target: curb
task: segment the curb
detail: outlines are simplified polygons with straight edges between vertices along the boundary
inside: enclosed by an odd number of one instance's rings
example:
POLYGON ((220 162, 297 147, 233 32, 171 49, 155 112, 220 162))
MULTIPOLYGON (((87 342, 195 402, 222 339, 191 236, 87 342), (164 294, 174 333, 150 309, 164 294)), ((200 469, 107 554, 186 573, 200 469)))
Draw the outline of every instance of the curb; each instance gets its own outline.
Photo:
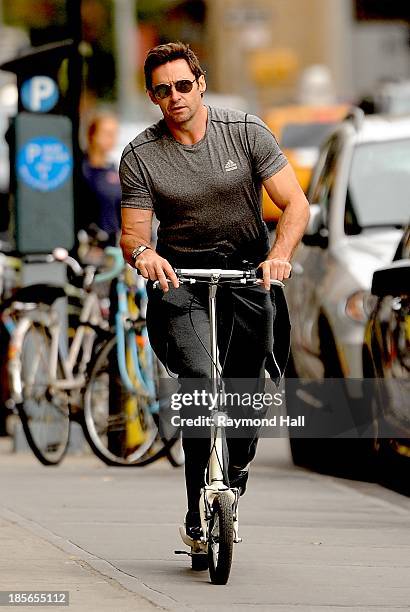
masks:
POLYGON ((3 506, 0 509, 0 517, 9 522, 16 524, 20 527, 30 532, 68 554, 73 558, 82 562, 105 577, 115 581, 122 587, 128 591, 139 596, 160 609, 173 611, 184 610, 192 610, 192 608, 148 586, 137 578, 119 569, 110 562, 91 553, 72 542, 50 531, 34 521, 30 520, 3 506))

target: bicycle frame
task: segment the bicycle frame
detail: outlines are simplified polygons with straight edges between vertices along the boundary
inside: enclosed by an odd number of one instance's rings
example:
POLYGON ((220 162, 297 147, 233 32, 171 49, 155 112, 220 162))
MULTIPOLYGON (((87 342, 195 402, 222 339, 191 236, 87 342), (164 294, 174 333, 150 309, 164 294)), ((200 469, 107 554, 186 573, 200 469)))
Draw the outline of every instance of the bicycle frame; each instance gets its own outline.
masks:
POLYGON ((20 377, 21 371, 21 360, 24 337, 32 322, 46 325, 51 337, 50 360, 48 367, 49 393, 60 391, 82 390, 86 382, 86 373, 88 364, 92 356, 96 333, 100 331, 105 331, 109 324, 105 325, 101 312, 98 296, 93 291, 89 290, 93 282, 99 283, 111 280, 117 276, 123 268, 124 264, 121 250, 114 247, 108 247, 104 250, 106 255, 113 257, 114 261, 113 268, 105 272, 96 274, 93 268, 86 269, 85 278, 87 289, 78 289, 69 284, 65 288, 66 295, 80 297, 83 301, 77 329, 65 355, 61 345, 62 327, 58 315, 51 306, 40 304, 15 303, 14 311, 28 311, 30 315, 22 317, 15 325, 10 316, 8 328, 10 334, 8 367, 12 402, 18 404, 23 402, 23 382, 20 377), (58 367, 60 363, 63 376, 58 376, 58 367), (80 351, 83 352, 79 361, 80 351), (76 367, 77 373, 73 374, 76 367))
POLYGON ((3 295, 10 292, 11 287, 15 287, 15 280, 17 275, 20 271, 22 266, 22 262, 19 258, 0 252, 0 299, 3 300, 8 295, 3 295))
MULTIPOLYGON (((142 389, 149 397, 155 397, 155 386, 153 374, 154 365, 152 352, 150 351, 147 329, 144 327, 141 335, 146 348, 147 367, 145 371, 140 365, 136 340, 136 333, 134 327, 135 322, 138 321, 139 314, 138 310, 133 314, 128 304, 130 289, 123 272, 117 281, 116 286, 118 301, 118 308, 115 318, 115 325, 117 340, 117 357, 120 375, 123 383, 128 392, 132 393, 136 393, 137 388, 142 389), (127 356, 131 360, 132 376, 131 378, 127 364, 127 356)), ((145 286, 137 288, 137 295, 143 300, 145 296, 145 286)), ((157 401, 150 408, 152 412, 157 412, 159 408, 157 401)))
POLYGON ((87 365, 91 359, 97 328, 103 330, 103 319, 101 314, 97 295, 91 292, 86 294, 80 317, 80 323, 66 355, 63 354, 61 343, 62 326, 57 313, 50 307, 42 305, 20 305, 21 310, 26 310, 27 314, 17 322, 11 334, 9 346, 9 370, 11 381, 12 400, 17 404, 23 402, 23 382, 20 377, 22 349, 25 336, 30 326, 34 323, 46 325, 51 337, 50 352, 50 361, 48 365, 48 376, 50 392, 61 390, 67 391, 81 389, 86 381, 86 373, 87 365), (58 367, 60 363, 63 373, 63 378, 58 376, 58 367), (74 369, 78 365, 78 373, 74 375, 74 369), (81 361, 77 360, 82 349, 81 361))

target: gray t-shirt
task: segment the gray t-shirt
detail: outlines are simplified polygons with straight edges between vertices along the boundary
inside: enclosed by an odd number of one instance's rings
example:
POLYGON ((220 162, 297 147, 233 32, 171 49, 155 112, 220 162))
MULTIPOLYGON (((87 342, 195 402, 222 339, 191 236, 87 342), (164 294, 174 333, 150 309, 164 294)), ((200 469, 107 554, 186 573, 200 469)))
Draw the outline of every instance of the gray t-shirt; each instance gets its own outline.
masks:
POLYGON ((162 255, 175 262, 185 255, 196 253, 220 252, 230 255, 239 253, 244 259, 263 258, 268 250, 267 230, 261 215, 262 181, 272 176, 286 165, 287 161, 271 131, 258 117, 239 111, 209 107, 206 132, 202 140, 193 145, 184 145, 175 140, 170 133, 164 120, 152 125, 134 139, 124 150, 120 166, 123 207, 154 210, 159 222, 157 250, 162 255))

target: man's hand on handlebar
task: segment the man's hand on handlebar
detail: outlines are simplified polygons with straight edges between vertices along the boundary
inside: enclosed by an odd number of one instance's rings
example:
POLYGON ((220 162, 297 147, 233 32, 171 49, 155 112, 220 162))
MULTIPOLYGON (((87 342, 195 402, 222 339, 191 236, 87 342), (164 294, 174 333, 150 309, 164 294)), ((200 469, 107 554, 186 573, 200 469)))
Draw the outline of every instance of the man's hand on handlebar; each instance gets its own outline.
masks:
POLYGON ((144 278, 154 281, 158 280, 161 287, 164 292, 169 291, 168 278, 176 289, 179 287, 179 281, 170 263, 159 255, 152 249, 146 249, 136 259, 135 266, 144 278))
POLYGON ((272 259, 268 259, 262 262, 257 268, 262 270, 263 283, 266 290, 270 290, 270 280, 277 280, 282 281, 289 278, 291 273, 292 266, 287 260, 279 258, 274 258, 272 259))

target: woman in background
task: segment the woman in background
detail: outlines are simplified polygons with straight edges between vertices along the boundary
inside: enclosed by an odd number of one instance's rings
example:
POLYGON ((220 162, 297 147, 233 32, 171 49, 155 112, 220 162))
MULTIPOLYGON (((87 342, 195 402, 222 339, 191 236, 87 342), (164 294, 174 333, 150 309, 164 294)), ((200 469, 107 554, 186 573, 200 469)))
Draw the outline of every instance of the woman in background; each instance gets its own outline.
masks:
POLYGON ((108 244, 117 246, 121 225, 121 191, 117 167, 108 158, 116 143, 118 132, 118 121, 114 115, 107 113, 100 113, 91 118, 87 132, 87 150, 82 163, 83 187, 83 194, 81 206, 82 227, 85 229, 96 226, 108 234, 108 244))

